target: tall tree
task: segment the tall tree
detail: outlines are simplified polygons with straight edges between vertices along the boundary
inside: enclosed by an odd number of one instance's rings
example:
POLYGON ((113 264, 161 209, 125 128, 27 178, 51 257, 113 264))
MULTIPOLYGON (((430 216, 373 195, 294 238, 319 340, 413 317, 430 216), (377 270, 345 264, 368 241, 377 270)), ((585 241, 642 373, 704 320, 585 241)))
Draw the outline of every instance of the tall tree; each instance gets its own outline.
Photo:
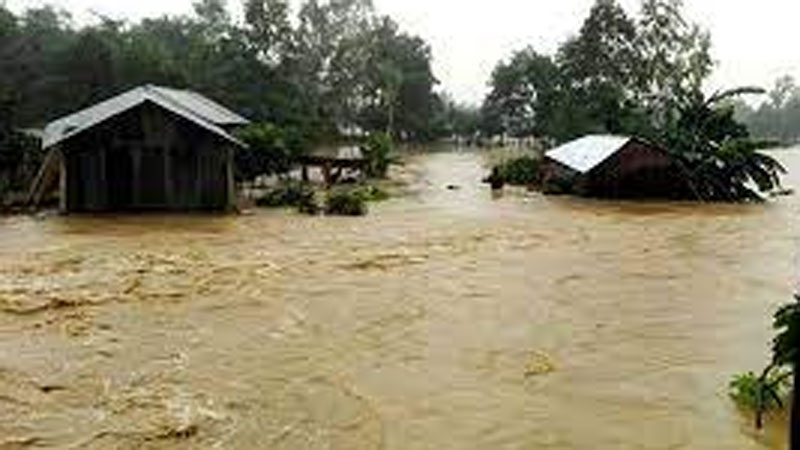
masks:
POLYGON ((565 75, 565 85, 574 105, 580 105, 585 122, 578 132, 621 133, 627 132, 626 121, 633 113, 642 91, 642 78, 641 74, 642 60, 637 44, 637 33, 636 24, 614 0, 597 0, 584 23, 578 36, 565 43, 559 51, 559 63, 565 75))
POLYGON ((514 54, 508 63, 501 62, 494 69, 490 82, 491 90, 484 102, 482 109, 483 123, 482 128, 486 134, 507 134, 513 136, 523 136, 533 134, 560 139, 572 134, 562 117, 570 114, 572 124, 580 121, 576 114, 571 114, 572 109, 562 87, 563 72, 552 58, 538 53, 531 47, 514 54))
POLYGON ((711 41, 709 33, 702 30, 698 25, 689 23, 682 15, 683 4, 682 0, 643 0, 638 35, 638 49, 641 53, 640 79, 644 86, 644 103, 656 124, 664 124, 677 119, 676 115, 680 108, 698 100, 702 95, 703 83, 711 73, 714 65, 710 55, 711 41))

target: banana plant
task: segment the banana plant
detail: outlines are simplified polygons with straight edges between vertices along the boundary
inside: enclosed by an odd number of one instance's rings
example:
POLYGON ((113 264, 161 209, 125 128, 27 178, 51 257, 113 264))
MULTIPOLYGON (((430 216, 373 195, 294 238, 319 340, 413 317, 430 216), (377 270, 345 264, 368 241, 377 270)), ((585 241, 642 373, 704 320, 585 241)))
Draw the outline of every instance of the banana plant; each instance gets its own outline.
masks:
POLYGON ((779 162, 770 156, 758 151, 758 146, 750 140, 747 128, 736 121, 732 107, 726 106, 725 102, 740 95, 764 93, 761 88, 743 87, 716 93, 707 98, 700 94, 689 96, 682 102, 675 120, 665 128, 661 138, 665 148, 671 149, 675 160, 686 177, 691 189, 700 201, 760 201, 764 199, 759 193, 771 191, 780 187, 780 176, 786 171, 779 162))

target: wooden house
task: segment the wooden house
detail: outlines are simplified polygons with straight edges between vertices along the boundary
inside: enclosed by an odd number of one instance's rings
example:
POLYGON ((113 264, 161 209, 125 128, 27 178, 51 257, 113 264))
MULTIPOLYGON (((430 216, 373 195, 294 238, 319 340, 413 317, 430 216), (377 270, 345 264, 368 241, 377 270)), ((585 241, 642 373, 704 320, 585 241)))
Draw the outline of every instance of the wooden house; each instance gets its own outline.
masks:
POLYGON ((47 151, 45 162, 31 189, 30 199, 35 205, 57 182, 62 212, 84 212, 150 210, 224 210, 233 208, 235 201, 234 166, 234 150, 244 145, 231 134, 233 128, 247 124, 247 120, 202 95, 189 91, 147 85, 132 90, 108 100, 50 123, 45 129, 42 145, 47 151))
POLYGON ((620 198, 686 198, 688 190, 686 180, 667 151, 637 138, 601 135, 591 135, 565 144, 547 152, 543 167, 542 179, 545 186, 558 186, 563 191, 591 197, 620 198))

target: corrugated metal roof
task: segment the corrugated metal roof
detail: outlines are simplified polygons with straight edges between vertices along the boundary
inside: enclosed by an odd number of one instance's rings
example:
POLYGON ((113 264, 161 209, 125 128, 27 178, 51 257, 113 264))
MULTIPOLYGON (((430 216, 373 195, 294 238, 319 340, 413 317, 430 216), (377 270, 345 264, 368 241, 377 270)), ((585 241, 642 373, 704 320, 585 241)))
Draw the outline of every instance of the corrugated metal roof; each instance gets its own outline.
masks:
POLYGON ((218 125, 244 125, 249 123, 249 121, 219 104, 204 96, 192 91, 174 89, 165 87, 151 86, 151 89, 185 107, 193 112, 218 125))
POLYGON ((633 139, 629 137, 606 135, 591 135, 570 142, 547 152, 546 156, 580 173, 587 173, 602 163, 629 143, 633 139))
POLYGON ((147 85, 139 87, 83 110, 49 123, 44 130, 43 148, 51 147, 115 116, 149 101, 185 118, 215 134, 238 145, 244 145, 223 129, 219 125, 246 124, 247 120, 197 93, 147 85))

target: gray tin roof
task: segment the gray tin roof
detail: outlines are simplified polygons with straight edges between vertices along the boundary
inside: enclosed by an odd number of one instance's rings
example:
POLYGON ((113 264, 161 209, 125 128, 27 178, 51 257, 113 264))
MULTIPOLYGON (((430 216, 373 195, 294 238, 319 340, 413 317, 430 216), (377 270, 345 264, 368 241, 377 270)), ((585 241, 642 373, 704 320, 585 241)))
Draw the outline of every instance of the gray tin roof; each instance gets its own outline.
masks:
POLYGON ((589 172, 627 145, 633 139, 629 137, 606 135, 591 135, 567 143, 561 146, 547 152, 546 156, 580 173, 584 174, 589 172))
POLYGON ((221 127, 228 125, 241 125, 249 123, 247 120, 202 95, 189 91, 147 85, 139 87, 80 111, 52 122, 45 127, 42 146, 46 149, 55 145, 124 112, 149 101, 156 104, 237 145, 244 145, 221 127))

